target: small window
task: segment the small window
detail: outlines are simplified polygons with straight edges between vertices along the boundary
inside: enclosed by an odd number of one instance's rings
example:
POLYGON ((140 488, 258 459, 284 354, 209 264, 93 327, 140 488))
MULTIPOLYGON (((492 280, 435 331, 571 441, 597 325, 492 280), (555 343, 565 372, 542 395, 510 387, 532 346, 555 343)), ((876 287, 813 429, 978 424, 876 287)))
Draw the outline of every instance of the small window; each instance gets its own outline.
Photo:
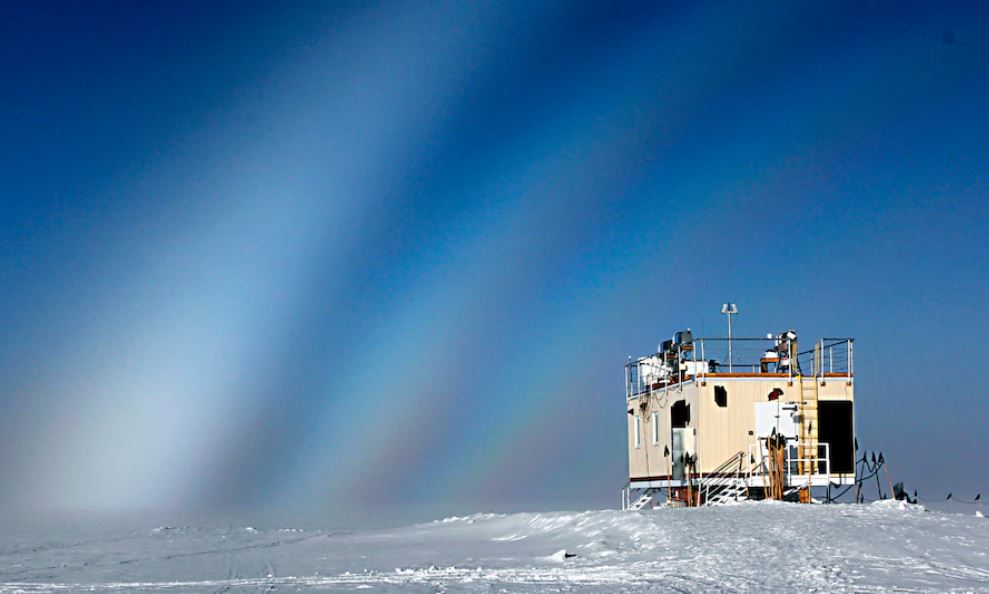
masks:
POLYGON ((714 398, 715 402, 718 407, 727 407, 727 389, 723 386, 716 385, 714 388, 714 398))
POLYGON ((641 429, 641 417, 635 415, 634 420, 634 448, 641 448, 641 441, 640 437, 641 429))
POLYGON ((658 445, 659 441, 658 413, 653 411, 651 420, 652 426, 652 445, 658 445))

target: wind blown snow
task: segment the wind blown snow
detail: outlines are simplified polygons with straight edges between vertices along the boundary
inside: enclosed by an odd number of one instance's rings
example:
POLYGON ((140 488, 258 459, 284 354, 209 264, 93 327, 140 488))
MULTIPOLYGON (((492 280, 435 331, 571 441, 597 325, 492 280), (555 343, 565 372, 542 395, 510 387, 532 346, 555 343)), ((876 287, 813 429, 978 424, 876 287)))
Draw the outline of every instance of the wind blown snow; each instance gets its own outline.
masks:
POLYGON ((765 502, 715 508, 667 509, 639 512, 600 511, 474 515, 396 529, 344 533, 320 530, 235 527, 152 527, 125 530, 105 527, 92 533, 40 534, 36 531, 5 531, 0 544, 0 592, 151 591, 186 592, 329 591, 367 590, 412 592, 461 591, 555 592, 676 590, 687 591, 989 591, 989 524, 984 518, 926 511, 922 508, 889 501, 868 505, 813 506, 765 502))

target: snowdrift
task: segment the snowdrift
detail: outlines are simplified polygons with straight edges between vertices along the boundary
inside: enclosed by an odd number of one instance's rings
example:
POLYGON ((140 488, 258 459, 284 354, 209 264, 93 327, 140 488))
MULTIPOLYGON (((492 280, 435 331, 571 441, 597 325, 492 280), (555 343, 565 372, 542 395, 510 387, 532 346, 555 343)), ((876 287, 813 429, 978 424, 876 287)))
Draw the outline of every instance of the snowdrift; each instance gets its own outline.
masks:
POLYGON ((937 513, 895 502, 860 505, 805 506, 766 502, 727 507, 636 512, 602 511, 472 515, 395 529, 344 533, 317 530, 238 527, 152 527, 124 530, 105 527, 96 533, 48 534, 5 532, 0 550, 0 592, 135 591, 201 592, 314 591, 362 590, 407 592, 464 591, 758 591, 989 591, 989 525, 984 518, 937 513))

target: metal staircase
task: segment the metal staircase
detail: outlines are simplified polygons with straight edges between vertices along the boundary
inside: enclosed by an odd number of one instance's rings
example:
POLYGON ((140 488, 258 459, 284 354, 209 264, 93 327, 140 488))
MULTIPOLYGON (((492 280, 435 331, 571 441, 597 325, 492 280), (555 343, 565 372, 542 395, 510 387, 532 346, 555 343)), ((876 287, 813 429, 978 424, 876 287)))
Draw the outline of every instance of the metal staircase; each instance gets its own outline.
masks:
POLYGON ((745 483, 744 479, 733 479, 728 482, 719 490, 705 501, 704 505, 711 506, 722 505, 733 502, 744 501, 748 499, 748 489, 745 483))
POLYGON ((730 457, 716 469, 698 481, 698 488, 701 494, 702 504, 712 506, 748 499, 748 491, 745 478, 744 465, 745 452, 740 451, 730 457))
POLYGON ((661 490, 657 488, 648 488, 642 495, 627 507, 627 511, 636 511, 641 510, 650 504, 655 495, 661 490))

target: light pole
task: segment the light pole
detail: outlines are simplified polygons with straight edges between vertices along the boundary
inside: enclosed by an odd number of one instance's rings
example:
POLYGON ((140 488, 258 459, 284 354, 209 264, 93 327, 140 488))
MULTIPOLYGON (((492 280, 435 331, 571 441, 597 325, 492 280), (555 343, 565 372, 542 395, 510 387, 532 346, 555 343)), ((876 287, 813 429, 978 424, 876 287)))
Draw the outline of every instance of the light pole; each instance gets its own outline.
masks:
POLYGON ((736 304, 732 303, 724 303, 721 310, 721 313, 727 316, 728 322, 728 368, 730 374, 732 371, 732 316, 738 314, 738 309, 736 304))

